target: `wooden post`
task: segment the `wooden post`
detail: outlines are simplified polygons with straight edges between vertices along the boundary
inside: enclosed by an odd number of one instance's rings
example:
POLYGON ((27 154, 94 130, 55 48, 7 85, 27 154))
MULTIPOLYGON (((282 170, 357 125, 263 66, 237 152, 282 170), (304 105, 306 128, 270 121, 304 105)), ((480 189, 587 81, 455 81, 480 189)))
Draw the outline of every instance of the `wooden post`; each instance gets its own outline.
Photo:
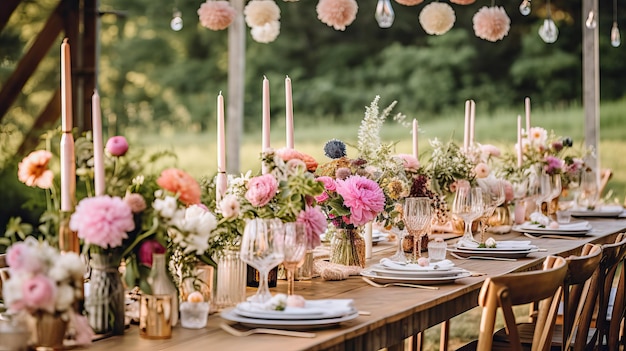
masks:
POLYGON ((245 50, 246 30, 243 14, 245 0, 230 0, 231 4, 235 9, 237 14, 228 29, 228 56, 229 60, 228 77, 227 116, 226 130, 227 138, 227 148, 226 152, 227 162, 227 172, 238 174, 240 167, 240 147, 243 130, 243 120, 245 64, 245 58, 246 54, 245 50))
MULTIPOLYGON (((599 137, 600 127, 599 102, 600 98, 599 93, 599 25, 592 29, 586 28, 585 21, 589 11, 593 11, 598 17, 598 5, 597 0, 583 0, 582 5, 582 34, 583 46, 582 51, 583 75, 582 79, 583 85, 583 104, 585 120, 585 145, 592 147, 596 153, 595 164, 591 165, 594 169, 599 169, 600 158, 599 155, 599 137)), ((586 162, 594 162, 591 158, 586 162)))

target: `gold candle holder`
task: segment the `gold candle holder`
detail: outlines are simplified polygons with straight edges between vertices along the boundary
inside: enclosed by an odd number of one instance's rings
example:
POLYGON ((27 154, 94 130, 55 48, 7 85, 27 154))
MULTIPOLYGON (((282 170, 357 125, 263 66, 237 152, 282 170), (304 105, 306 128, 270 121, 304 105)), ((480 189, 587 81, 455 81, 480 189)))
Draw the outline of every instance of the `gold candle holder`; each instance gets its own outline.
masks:
POLYGON ((149 339, 166 339, 171 338, 172 330, 172 315, 179 312, 172 310, 172 299, 175 297, 171 295, 149 295, 145 294, 141 296, 140 303, 140 310, 139 333, 141 337, 149 339))
POLYGON ((80 254, 80 243, 76 232, 72 231, 69 227, 70 215, 72 214, 68 212, 61 212, 59 227, 59 250, 62 252, 72 252, 80 254))

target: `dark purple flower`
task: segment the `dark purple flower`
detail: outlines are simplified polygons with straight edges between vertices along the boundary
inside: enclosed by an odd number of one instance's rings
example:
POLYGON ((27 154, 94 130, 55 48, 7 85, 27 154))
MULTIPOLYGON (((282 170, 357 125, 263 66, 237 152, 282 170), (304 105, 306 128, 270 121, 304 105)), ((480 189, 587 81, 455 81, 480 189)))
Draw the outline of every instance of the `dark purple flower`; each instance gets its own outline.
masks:
POLYGON ((343 142, 339 140, 333 139, 334 140, 329 140, 324 147, 324 152, 326 156, 332 159, 338 159, 347 155, 346 150, 346 146, 343 142))
POLYGON ((138 253, 139 263, 144 265, 148 267, 152 267, 152 256, 154 252, 160 254, 165 253, 166 250, 165 247, 155 240, 145 240, 141 245, 138 253))
POLYGON ((549 174, 556 174, 560 172, 562 170, 563 166, 563 160, 557 157, 553 156, 547 156, 544 161, 545 161, 545 168, 544 166, 545 171, 549 174))
POLYGON ((114 136, 109 139, 106 144, 106 149, 111 155, 116 156, 121 156, 125 155, 128 150, 129 145, 125 137, 121 136, 114 136))
POLYGON ((561 141, 556 141, 552 143, 552 149, 556 151, 557 152, 561 151, 563 149, 564 145, 561 141))

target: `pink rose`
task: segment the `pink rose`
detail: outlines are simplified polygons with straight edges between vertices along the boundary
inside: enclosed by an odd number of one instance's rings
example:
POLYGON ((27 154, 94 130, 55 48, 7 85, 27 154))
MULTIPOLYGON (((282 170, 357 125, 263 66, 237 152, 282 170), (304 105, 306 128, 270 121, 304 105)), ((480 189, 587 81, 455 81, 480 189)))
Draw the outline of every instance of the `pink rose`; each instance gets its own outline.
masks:
POLYGON ((31 278, 24 281, 24 285, 22 287, 22 298, 24 303, 28 308, 35 309, 43 309, 50 312, 54 311, 56 295, 56 285, 52 280, 45 276, 41 275, 36 275, 31 278))
POLYGON ((261 176, 255 177, 249 180, 248 185, 248 189, 244 197, 254 206, 259 207, 266 205, 276 194, 278 190, 278 182, 274 176, 270 174, 266 174, 261 176))
POLYGON ((414 155, 406 154, 398 154, 397 157, 401 159, 403 162, 403 167, 407 170, 412 171, 416 171, 419 169, 420 165, 418 159, 413 156, 414 155))
POLYGON ((106 149, 111 155, 119 157, 125 155, 128 150, 129 145, 125 137, 121 136, 114 136, 109 139, 106 144, 106 149))
POLYGON ((475 166, 474 171, 476 175, 477 178, 485 178, 490 174, 490 170, 489 166, 485 163, 481 163, 483 162, 479 163, 475 166))

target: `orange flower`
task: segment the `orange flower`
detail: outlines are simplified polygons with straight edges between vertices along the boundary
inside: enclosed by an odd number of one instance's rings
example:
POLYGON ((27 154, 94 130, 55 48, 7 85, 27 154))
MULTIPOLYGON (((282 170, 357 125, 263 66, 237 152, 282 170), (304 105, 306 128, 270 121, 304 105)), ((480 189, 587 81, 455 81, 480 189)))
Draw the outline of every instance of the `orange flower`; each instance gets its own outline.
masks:
POLYGON ((38 150, 31 153, 20 162, 18 166, 18 179, 28 186, 37 187, 44 189, 48 189, 52 187, 54 176, 52 171, 47 168, 52 155, 49 151, 43 150, 38 150))
POLYGON ((277 150, 276 149, 276 154, 282 159, 286 162, 292 159, 298 159, 304 162, 307 166, 307 170, 311 172, 315 172, 318 166, 317 161, 311 156, 298 151, 294 149, 282 148, 277 150))
POLYGON ((184 171, 175 168, 171 168, 163 171, 157 180, 157 184, 164 189, 179 195, 179 200, 187 205, 198 204, 200 201, 201 190, 197 181, 184 171))

